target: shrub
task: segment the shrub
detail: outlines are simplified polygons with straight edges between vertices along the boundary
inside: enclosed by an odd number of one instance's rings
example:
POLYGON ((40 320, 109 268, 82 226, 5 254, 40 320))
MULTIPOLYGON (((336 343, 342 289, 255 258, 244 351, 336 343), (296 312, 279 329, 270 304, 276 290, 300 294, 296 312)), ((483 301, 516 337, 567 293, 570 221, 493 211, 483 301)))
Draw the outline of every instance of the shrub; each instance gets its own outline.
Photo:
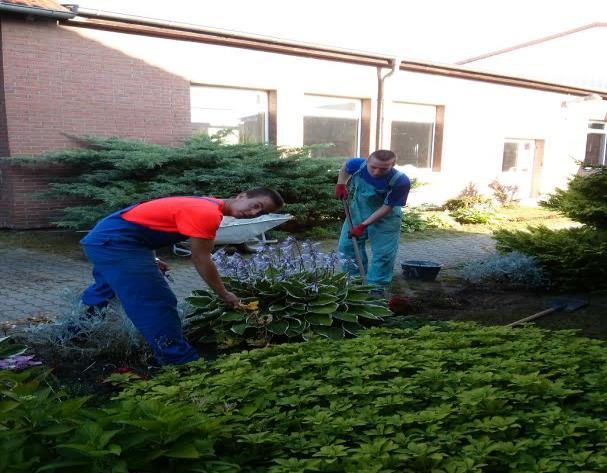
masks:
POLYGON ((471 262, 465 265, 462 269, 463 274, 466 279, 474 283, 487 283, 498 284, 502 287, 521 289, 544 289, 550 287, 550 282, 544 270, 538 263, 534 257, 515 251, 504 254, 495 254, 483 260, 471 262))
POLYGON ((359 285, 355 280, 349 281, 346 273, 337 273, 334 269, 339 260, 336 254, 325 254, 309 243, 300 244, 292 239, 276 247, 266 247, 251 258, 245 259, 238 254, 229 256, 224 252, 217 253, 214 258, 227 288, 249 301, 249 305, 239 309, 227 309, 222 302, 214 293, 207 291, 196 291, 186 300, 194 307, 184 318, 184 327, 189 339, 199 343, 216 343, 229 347, 245 341, 254 346, 265 345, 272 341, 309 339, 313 334, 336 339, 357 334, 364 325, 391 315, 384 303, 369 296, 370 286, 359 285))
POLYGON ((97 316, 87 315, 77 299, 76 294, 66 296, 71 298, 71 308, 52 322, 29 326, 14 333, 14 338, 29 347, 42 359, 51 364, 59 364, 76 360, 80 362, 90 362, 100 359, 124 364, 133 362, 145 364, 152 356, 144 339, 125 314, 119 302, 115 300, 97 316))
POLYGON ((428 226, 428 222, 422 212, 416 208, 412 207, 404 207, 403 210, 401 224, 401 230, 406 233, 412 233, 425 230, 428 226))
POLYGON ((515 185, 507 185, 500 183, 497 179, 488 184, 488 187, 492 190, 494 198, 498 201, 500 205, 504 206, 509 204, 517 200, 516 198, 519 188, 515 185))
POLYGON ((214 363, 196 362, 180 367, 166 368, 152 380, 132 383, 119 396, 98 410, 86 407, 84 398, 69 398, 55 388, 47 372, 33 370, 17 373, 0 371, 0 470, 10 473, 21 471, 157 472, 262 473, 431 471, 454 472, 604 471, 607 467, 606 386, 607 347, 604 342, 576 337, 572 331, 551 332, 533 327, 515 329, 449 323, 421 326, 418 330, 373 329, 354 340, 317 340, 304 344, 289 344, 225 356, 214 363))
POLYGON ((467 196, 459 197, 447 200, 443 206, 444 209, 450 211, 473 208, 481 206, 489 207, 491 204, 490 200, 483 196, 478 195, 476 196, 467 196))
POLYGON ((466 207, 457 209, 450 212, 449 215, 460 224, 485 224, 490 223, 496 220, 497 216, 491 207, 478 205, 479 206, 466 207))
POLYGON ((594 173, 584 176, 578 175, 571 179, 566 190, 558 189, 545 201, 539 203, 544 207, 562 212, 568 217, 579 222, 592 226, 597 229, 607 230, 607 168, 602 167, 596 169, 594 173))
POLYGON ((607 287, 607 232, 599 232, 587 227, 554 230, 550 230, 542 225, 538 227, 528 227, 526 231, 517 231, 499 230, 494 233, 494 237, 497 241, 497 249, 503 251, 516 251, 524 253, 533 257, 547 270, 549 278, 558 289, 567 290, 604 291, 607 287))
POLYGON ((282 194, 286 203, 284 211, 293 214, 295 219, 289 223, 292 229, 303 229, 339 220, 343 213, 341 203, 334 198, 334 187, 343 159, 333 158, 310 158, 308 148, 285 149, 269 144, 223 144, 220 139, 198 135, 179 147, 170 147, 114 138, 105 139, 89 137, 80 141, 86 148, 60 151, 36 158, 22 158, 18 162, 33 166, 37 164, 56 164, 73 168, 76 176, 60 178, 51 184, 50 196, 74 196, 89 200, 86 204, 65 209, 64 216, 57 222, 60 226, 76 229, 89 229, 96 221, 114 211, 140 201, 172 195, 212 195, 223 199, 254 186, 266 186, 274 188, 282 194))

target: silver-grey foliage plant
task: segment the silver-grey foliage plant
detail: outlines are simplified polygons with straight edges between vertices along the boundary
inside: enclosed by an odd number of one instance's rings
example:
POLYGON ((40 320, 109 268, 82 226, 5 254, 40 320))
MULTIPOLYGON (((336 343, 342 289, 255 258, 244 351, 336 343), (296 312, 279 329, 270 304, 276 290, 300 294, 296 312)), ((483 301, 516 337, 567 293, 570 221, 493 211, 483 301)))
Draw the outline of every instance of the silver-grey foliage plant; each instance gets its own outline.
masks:
POLYGON ((504 254, 500 253, 493 255, 486 259, 468 263, 462 269, 463 276, 469 281, 476 284, 489 283, 499 284, 503 287, 514 288, 545 289, 551 286, 550 280, 546 272, 535 258, 526 254, 519 252, 512 252, 504 254))
POLYGON ((150 354, 144 339, 127 317, 118 301, 114 299, 108 307, 93 315, 87 315, 84 307, 79 300, 80 292, 65 292, 64 296, 69 302, 69 308, 61 313, 54 322, 28 326, 12 335, 15 339, 33 349, 35 353, 45 360, 63 361, 76 359, 81 360, 93 360, 100 356, 107 359, 123 362, 138 360, 145 361, 149 358, 150 354))

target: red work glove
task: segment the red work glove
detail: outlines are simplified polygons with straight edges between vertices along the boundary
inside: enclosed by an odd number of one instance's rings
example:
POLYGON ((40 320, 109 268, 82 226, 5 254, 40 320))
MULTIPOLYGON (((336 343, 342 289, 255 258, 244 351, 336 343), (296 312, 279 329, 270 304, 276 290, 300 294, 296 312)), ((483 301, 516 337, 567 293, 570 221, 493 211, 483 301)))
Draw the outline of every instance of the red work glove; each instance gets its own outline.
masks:
POLYGON ((349 192, 345 184, 337 184, 335 188, 335 195, 337 199, 344 199, 342 200, 348 199, 349 192))
POLYGON ((360 224, 356 226, 349 232, 348 236, 351 238, 353 237, 360 238, 364 232, 367 226, 368 225, 362 224, 360 224))

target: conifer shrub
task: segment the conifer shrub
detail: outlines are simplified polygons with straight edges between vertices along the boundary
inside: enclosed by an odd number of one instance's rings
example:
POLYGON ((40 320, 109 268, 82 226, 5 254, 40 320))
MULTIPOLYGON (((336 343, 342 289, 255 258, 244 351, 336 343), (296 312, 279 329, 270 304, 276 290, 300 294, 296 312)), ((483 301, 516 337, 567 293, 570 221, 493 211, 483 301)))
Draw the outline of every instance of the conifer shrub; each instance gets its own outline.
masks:
POLYGON ((500 230, 494 233, 494 237, 497 241, 497 248, 503 251, 518 251, 534 257, 548 272, 549 277, 557 289, 566 290, 598 291, 603 292, 607 289, 607 174, 606 167, 597 167, 592 174, 575 176, 569 183, 568 190, 558 189, 545 201, 540 204, 547 208, 561 212, 568 217, 584 224, 584 227, 555 230, 550 230, 544 226, 528 227, 526 231, 516 231, 500 230))
POLYGON ((555 230, 551 230, 544 226, 528 227, 526 231, 511 231, 503 229, 495 232, 493 236, 497 242, 497 249, 506 252, 517 251, 533 257, 547 272, 549 278, 557 289, 566 290, 603 291, 607 290, 607 232, 594 230, 590 227, 583 227, 555 230))
POLYGON ((285 200, 284 212, 293 214, 295 219, 281 228, 301 230, 339 220, 344 212, 341 203, 334 198, 334 187, 339 169, 344 161, 340 158, 311 158, 309 148, 286 149, 269 144, 224 144, 219 137, 196 136, 180 146, 172 147, 116 138, 103 138, 87 137, 79 141, 83 148, 62 150, 39 157, 21 158, 19 163, 31 166, 54 164, 73 168, 76 176, 58 177, 44 197, 68 196, 88 199, 86 204, 66 208, 62 216, 56 223, 62 227, 74 229, 89 229, 100 219, 117 210, 144 200, 175 195, 209 195, 221 198, 227 198, 251 187, 265 186, 274 188, 281 193, 285 200))
POLYGON ((593 227, 597 229, 607 231, 607 167, 597 167, 590 175, 577 175, 570 180, 567 189, 557 189, 547 200, 540 203, 544 207, 561 212, 568 217, 576 221, 593 227))

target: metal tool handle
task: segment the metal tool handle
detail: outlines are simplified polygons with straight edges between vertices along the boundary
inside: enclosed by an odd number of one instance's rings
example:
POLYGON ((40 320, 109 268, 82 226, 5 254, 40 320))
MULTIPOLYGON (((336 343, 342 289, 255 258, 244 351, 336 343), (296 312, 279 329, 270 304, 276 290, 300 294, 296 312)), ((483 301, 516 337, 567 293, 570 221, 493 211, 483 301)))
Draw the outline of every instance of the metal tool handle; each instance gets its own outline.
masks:
MULTIPOLYGON (((353 235, 351 237, 354 249, 355 256, 360 275, 362 279, 364 284, 367 284, 366 274, 364 268, 361 255, 360 250, 358 243, 358 238, 353 235)), ((349 227, 351 232, 354 228, 349 206, 347 199, 342 199, 344 210, 349 227)))

